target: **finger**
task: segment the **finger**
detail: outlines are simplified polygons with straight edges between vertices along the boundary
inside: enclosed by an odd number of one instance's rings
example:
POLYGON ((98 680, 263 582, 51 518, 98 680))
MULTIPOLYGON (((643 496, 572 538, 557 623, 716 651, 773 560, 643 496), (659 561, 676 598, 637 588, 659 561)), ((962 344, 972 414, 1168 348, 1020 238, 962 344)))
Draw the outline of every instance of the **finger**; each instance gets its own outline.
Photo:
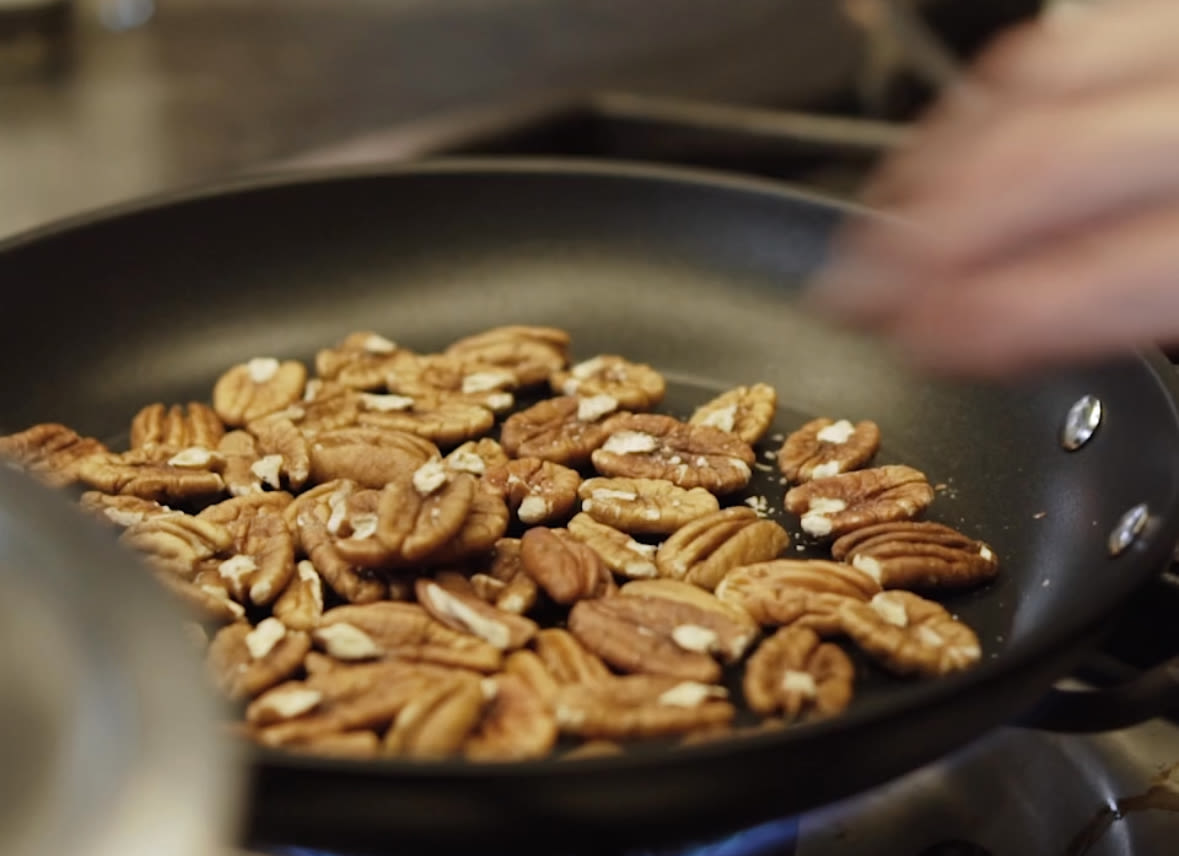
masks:
POLYGON ((892 208, 892 214, 926 226, 935 236, 910 247, 915 232, 905 232, 886 242, 883 250, 895 260, 911 258, 914 253, 933 254, 927 262, 952 267, 973 266, 1098 218, 1109 218, 1136 207, 1149 207, 1179 192, 1179 114, 1174 107, 1179 98, 1179 77, 1128 94, 1118 93, 1090 102, 1069 101, 1052 107, 1019 111, 998 121, 993 128, 960 150, 956 169, 948 174, 924 176, 911 183, 906 199, 892 208))
POLYGON ((1179 253, 1174 237, 1179 233, 1179 205, 1145 211, 1119 222, 1098 224, 997 267, 964 275, 942 288, 926 291, 923 299, 891 319, 886 334, 916 363, 945 373, 993 376, 1114 355, 1134 347, 1179 341, 1179 253))

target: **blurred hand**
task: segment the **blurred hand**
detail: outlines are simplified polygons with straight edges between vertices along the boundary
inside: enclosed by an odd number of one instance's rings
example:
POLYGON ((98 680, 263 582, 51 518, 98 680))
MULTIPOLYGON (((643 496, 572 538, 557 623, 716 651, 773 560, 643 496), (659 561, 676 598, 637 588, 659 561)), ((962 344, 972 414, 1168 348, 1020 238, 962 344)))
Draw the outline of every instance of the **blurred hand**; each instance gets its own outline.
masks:
POLYGON ((886 164, 867 192, 867 203, 917 225, 913 230, 857 221, 838 238, 835 262, 808 295, 814 306, 832 318, 880 334, 923 367, 951 373, 997 376, 1058 363, 1101 357, 1138 345, 1179 341, 1179 3, 1174 0, 1116 0, 1056 22, 1038 22, 1006 35, 983 55, 958 92, 947 97, 919 124, 913 143, 886 164))

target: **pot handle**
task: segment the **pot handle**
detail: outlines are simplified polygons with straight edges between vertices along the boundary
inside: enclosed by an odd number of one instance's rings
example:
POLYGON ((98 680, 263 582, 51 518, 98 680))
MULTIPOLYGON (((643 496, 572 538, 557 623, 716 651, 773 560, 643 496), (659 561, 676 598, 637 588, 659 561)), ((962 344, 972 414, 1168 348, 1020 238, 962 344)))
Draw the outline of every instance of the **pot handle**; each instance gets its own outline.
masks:
POLYGON ((1143 671, 1135 677, 1112 687, 1089 690, 1054 688, 1030 711, 1015 723, 1020 726, 1063 733, 1089 733, 1126 728, 1160 716, 1179 712, 1179 656, 1143 671))

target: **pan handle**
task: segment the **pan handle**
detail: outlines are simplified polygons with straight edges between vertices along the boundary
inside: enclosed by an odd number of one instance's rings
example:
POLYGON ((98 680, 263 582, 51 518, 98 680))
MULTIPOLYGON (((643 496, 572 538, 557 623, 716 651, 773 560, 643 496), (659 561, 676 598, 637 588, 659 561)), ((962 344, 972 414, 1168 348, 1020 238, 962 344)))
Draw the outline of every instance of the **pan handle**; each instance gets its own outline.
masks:
POLYGON ((1134 677, 1113 687, 1089 690, 1054 688, 1028 713, 1014 724, 1025 727, 1064 733, 1089 733, 1126 728, 1160 716, 1179 714, 1179 656, 1147 669, 1134 677))

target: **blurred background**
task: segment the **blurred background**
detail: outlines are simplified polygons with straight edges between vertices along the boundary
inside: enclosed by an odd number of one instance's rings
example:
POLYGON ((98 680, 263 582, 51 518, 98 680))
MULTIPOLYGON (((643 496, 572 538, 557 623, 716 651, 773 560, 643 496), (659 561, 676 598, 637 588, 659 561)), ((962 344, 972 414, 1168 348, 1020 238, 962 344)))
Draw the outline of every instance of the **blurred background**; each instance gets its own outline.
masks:
MULTIPOLYGON (((396 144, 411 130, 472 115, 502 118, 523 105, 563 103, 590 93, 619 93, 895 123, 909 119, 931 94, 929 77, 909 68, 875 0, 645 0, 636 3, 611 0, 0 0, 0 237, 114 201, 264 167, 295 157, 348 151, 353 159, 387 159, 429 153, 396 144)), ((930 0, 910 4, 957 59, 970 56, 993 32, 1042 8, 1040 0, 930 0)))

